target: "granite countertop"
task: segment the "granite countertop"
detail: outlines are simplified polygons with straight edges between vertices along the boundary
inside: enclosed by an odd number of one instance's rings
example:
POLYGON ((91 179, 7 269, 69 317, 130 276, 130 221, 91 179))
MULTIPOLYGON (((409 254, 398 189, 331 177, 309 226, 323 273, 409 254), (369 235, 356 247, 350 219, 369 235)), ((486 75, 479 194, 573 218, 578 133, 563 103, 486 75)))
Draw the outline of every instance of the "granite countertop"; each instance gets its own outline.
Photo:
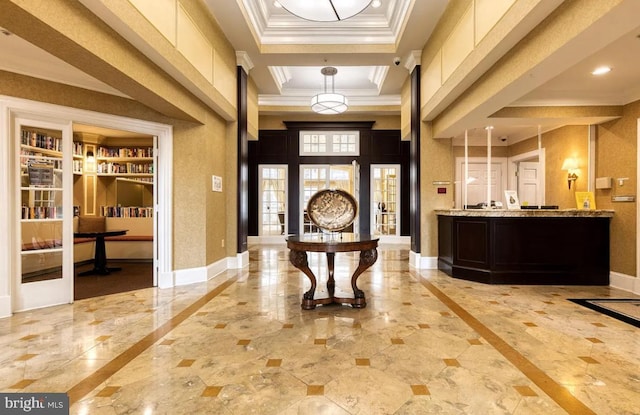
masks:
POLYGON ((495 209, 470 209, 466 210, 458 209, 439 209, 435 211, 436 215, 447 216, 485 217, 592 217, 596 218, 605 217, 612 218, 615 212, 612 210, 602 210, 558 209, 525 209, 517 210, 495 209))

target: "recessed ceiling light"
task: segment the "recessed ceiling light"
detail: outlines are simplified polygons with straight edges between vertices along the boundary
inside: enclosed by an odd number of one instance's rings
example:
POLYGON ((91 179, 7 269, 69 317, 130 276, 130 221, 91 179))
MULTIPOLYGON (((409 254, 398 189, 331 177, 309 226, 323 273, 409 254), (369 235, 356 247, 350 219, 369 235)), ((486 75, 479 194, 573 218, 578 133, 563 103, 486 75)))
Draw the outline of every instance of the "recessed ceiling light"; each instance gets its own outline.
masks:
POLYGON ((371 4, 373 8, 377 8, 381 6, 381 1, 379 0, 373 0, 371 4))
POLYGON ((601 66, 592 71, 592 75, 602 75, 607 73, 611 71, 611 67, 605 66, 601 66))

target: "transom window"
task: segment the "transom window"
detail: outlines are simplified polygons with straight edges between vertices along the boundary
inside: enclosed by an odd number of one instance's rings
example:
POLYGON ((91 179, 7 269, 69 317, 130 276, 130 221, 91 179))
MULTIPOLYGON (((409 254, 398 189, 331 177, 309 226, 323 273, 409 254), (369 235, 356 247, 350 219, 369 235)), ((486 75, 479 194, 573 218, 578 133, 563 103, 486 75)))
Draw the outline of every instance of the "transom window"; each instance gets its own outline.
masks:
POLYGON ((359 131, 300 131, 300 156, 333 155, 350 155, 359 156, 359 131))

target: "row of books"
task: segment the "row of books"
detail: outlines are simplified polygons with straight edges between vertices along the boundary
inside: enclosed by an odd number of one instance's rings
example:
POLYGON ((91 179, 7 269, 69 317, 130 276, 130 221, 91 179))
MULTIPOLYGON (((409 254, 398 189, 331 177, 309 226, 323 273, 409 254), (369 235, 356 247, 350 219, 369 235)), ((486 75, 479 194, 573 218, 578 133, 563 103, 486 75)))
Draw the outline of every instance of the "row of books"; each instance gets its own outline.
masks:
POLYGON ((153 174, 153 164, 149 163, 120 163, 102 162, 97 165, 97 173, 118 174, 153 174))
POLYGON ((101 216, 108 217, 153 217, 153 208, 149 207, 132 207, 110 206, 101 206, 101 216))
POLYGON ((51 219, 62 218, 62 214, 63 210, 62 207, 52 206, 39 206, 35 207, 23 206, 22 205, 21 212, 22 219, 51 219))
POLYGON ((62 139, 58 137, 53 137, 47 134, 35 131, 27 130, 21 130, 21 143, 32 147, 36 147, 44 149, 58 151, 62 151, 62 139))
POLYGON ((82 156, 83 154, 83 143, 81 142, 74 141, 73 144, 73 154, 82 156))
POLYGON ((73 172, 76 173, 82 173, 82 169, 83 165, 82 160, 73 160, 73 172))
POLYGON ((153 148, 151 147, 134 148, 130 147, 117 148, 107 147, 99 147, 97 153, 97 157, 110 157, 143 158, 149 158, 153 157, 153 148))

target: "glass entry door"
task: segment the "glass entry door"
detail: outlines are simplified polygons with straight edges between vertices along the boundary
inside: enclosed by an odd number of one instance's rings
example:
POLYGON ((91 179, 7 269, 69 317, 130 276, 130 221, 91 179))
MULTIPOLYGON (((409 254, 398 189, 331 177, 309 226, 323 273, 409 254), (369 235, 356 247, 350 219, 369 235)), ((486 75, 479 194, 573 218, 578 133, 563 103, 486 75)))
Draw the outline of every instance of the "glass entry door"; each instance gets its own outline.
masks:
MULTIPOLYGON (((346 191, 355 197, 355 169, 353 165, 349 164, 345 165, 300 165, 300 186, 301 190, 300 201, 302 214, 300 219, 301 227, 303 233, 313 233, 321 231, 317 227, 313 225, 306 212, 306 207, 309 200, 313 194, 320 190, 327 189, 341 189, 346 191)), ((347 232, 354 232, 354 225, 352 225, 343 231, 347 232)))
POLYGON ((15 259, 11 268, 14 276, 14 311, 18 311, 72 302, 73 286, 73 235, 72 223, 73 211, 72 178, 73 172, 71 123, 56 123, 48 121, 15 117, 13 121, 13 142, 15 146, 15 219, 14 245, 15 259))
POLYGON ((399 219, 400 211, 400 165, 371 165, 371 189, 372 195, 371 199, 372 203, 371 210, 371 224, 372 234, 380 236, 389 235, 396 236, 400 235, 399 219))
POLYGON ((278 235, 284 235, 288 232, 287 225, 288 218, 286 202, 288 197, 287 186, 287 165, 259 165, 259 236, 278 235))

